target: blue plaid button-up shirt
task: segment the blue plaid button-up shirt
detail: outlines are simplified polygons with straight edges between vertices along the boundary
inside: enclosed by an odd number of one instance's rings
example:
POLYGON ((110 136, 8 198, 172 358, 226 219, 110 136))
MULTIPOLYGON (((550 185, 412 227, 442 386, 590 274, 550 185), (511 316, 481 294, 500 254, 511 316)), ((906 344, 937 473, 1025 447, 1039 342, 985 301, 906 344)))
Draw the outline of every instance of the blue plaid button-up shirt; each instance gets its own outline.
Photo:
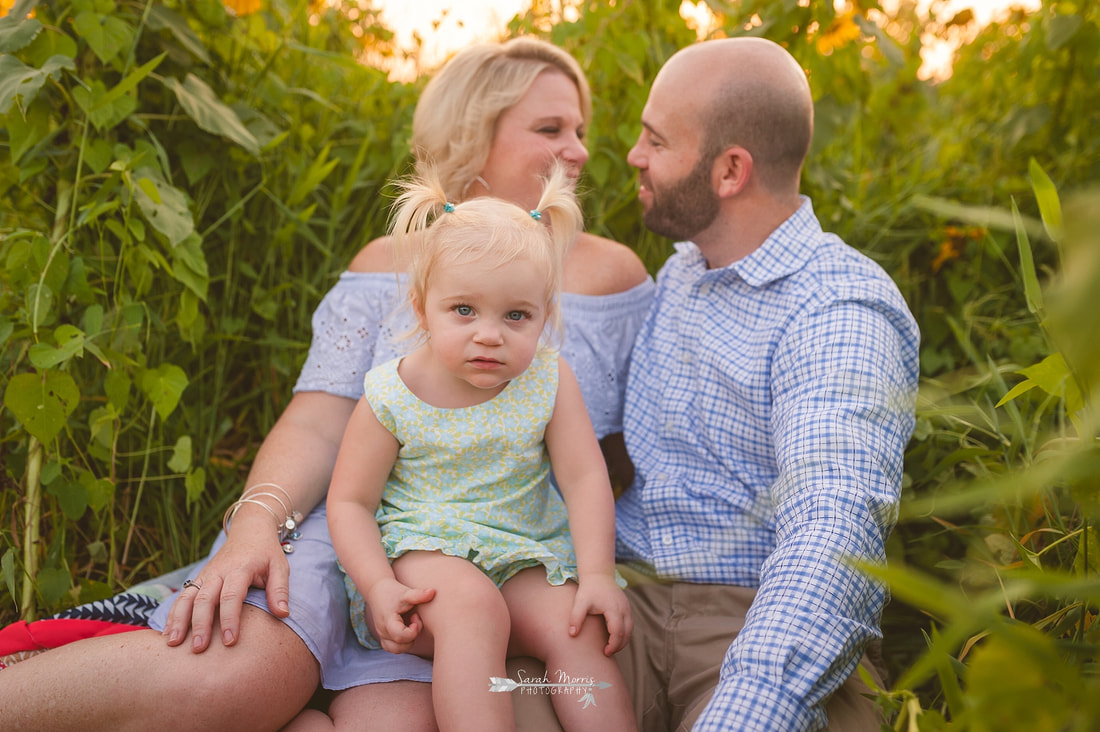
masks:
POLYGON ((846 556, 884 562, 884 544, 896 520, 905 448, 913 429, 918 370, 918 327, 893 282, 877 264, 822 229, 806 197, 799 209, 752 254, 722 269, 709 269, 695 244, 681 243, 659 274, 656 298, 635 343, 627 389, 624 421, 626 441, 638 478, 617 504, 617 552, 620 560, 643 560, 665 578, 686 582, 731 584, 759 588, 745 626, 726 654, 718 686, 696 728, 704 730, 810 730, 825 725, 823 702, 855 669, 866 643, 877 635, 887 590, 844 562, 846 556))

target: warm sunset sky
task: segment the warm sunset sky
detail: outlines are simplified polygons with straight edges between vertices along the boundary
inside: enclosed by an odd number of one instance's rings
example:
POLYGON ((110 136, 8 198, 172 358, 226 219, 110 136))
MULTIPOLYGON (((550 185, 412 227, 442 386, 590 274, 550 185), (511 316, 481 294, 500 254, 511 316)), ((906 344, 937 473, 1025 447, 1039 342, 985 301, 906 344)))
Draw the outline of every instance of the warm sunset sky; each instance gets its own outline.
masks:
MULTIPOLYGON (((489 39, 515 13, 528 6, 530 0, 378 0, 377 6, 382 8, 386 24, 398 34, 399 39, 409 39, 415 29, 424 40, 425 47, 424 62, 429 67, 440 61, 450 52, 473 41, 489 39), (432 29, 432 22, 439 20, 447 9, 451 9, 437 29, 432 29)), ((957 11, 967 7, 972 7, 979 22, 987 22, 998 10, 1014 5, 1034 8, 1040 6, 1040 0, 940 0, 940 17, 950 17, 950 11, 957 11)), ((926 75, 943 67, 950 58, 950 48, 927 48, 924 55, 926 75)), ((695 6, 704 6, 703 2, 685 0, 682 12, 692 12, 695 6)), ((928 7, 933 0, 919 0, 919 7, 928 7)))

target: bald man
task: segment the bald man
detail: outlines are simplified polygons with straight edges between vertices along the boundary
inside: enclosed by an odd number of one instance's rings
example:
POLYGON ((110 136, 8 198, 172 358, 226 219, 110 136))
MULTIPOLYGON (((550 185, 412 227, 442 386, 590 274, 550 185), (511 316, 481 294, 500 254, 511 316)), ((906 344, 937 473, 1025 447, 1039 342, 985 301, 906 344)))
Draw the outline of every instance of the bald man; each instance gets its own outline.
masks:
POLYGON ((638 476, 617 505, 617 556, 635 571, 629 592, 635 617, 634 639, 620 655, 643 730, 879 730, 879 721, 854 672, 868 643, 880 635, 880 617, 888 591, 850 565, 848 558, 884 563, 885 543, 897 515, 905 447, 914 425, 920 333, 895 285, 880 267, 832 234, 823 233, 809 199, 799 194, 799 175, 813 135, 813 101, 804 71, 782 47, 765 39, 741 38, 703 42, 676 53, 658 73, 642 114, 642 133, 627 159, 639 172, 639 197, 648 229, 680 242, 659 275, 657 295, 632 355, 624 418, 625 440, 638 476))

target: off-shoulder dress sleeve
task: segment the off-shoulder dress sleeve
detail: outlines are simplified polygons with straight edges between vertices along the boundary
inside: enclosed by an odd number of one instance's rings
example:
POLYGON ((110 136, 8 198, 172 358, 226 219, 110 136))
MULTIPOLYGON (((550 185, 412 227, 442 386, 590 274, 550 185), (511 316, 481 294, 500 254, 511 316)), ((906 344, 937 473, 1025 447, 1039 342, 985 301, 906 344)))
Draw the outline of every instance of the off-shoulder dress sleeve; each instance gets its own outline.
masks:
POLYGON ((597 438, 622 431, 622 415, 627 373, 634 339, 645 318, 654 294, 654 282, 648 277, 644 282, 624 292, 598 296, 563 293, 561 300, 564 330, 561 353, 577 377, 597 438))
POLYGON ((312 317, 312 343, 306 360, 293 392, 320 391, 357 400, 363 395, 363 378, 370 368, 410 350, 415 341, 409 337, 415 320, 407 306, 401 277, 393 273, 344 272, 331 290, 325 295, 312 317))

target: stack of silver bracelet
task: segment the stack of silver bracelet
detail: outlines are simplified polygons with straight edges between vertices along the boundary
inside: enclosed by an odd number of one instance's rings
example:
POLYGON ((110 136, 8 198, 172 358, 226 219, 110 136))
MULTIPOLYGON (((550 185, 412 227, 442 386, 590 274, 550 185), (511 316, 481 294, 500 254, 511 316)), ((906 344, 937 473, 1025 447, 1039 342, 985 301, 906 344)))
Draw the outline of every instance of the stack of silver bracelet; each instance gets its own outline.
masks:
POLYGON ((303 517, 301 513, 294 510, 291 498, 286 490, 274 483, 260 483, 246 489, 240 498, 228 508, 223 518, 223 529, 228 533, 230 524, 234 516, 243 504, 256 504, 268 511, 276 521, 276 528, 280 544, 287 555, 295 551, 291 541, 300 538, 301 534, 298 528, 302 521, 303 517), (280 519, 273 507, 258 498, 262 496, 270 497, 280 505, 284 514, 284 518, 280 519), (268 491, 260 491, 261 488, 269 488, 277 490, 285 497, 286 501, 275 494, 268 491))

